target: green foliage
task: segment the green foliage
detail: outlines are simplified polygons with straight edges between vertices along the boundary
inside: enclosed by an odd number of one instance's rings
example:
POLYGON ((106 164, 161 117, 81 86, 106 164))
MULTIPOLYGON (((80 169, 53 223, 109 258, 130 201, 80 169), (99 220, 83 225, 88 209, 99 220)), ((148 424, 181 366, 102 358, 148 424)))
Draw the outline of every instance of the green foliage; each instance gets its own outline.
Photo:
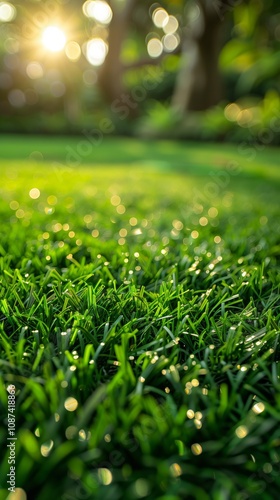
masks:
POLYGON ((279 236, 278 202, 280 179, 277 161, 278 152, 267 148, 252 163, 231 147, 200 147, 160 143, 139 144, 135 141, 106 142, 95 153, 113 155, 110 164, 80 165, 62 172, 52 169, 57 147, 62 155, 64 144, 58 142, 45 148, 48 161, 35 164, 18 160, 2 160, 0 166, 5 182, 1 187, 0 211, 4 222, 1 229, 0 352, 1 383, 0 387, 2 459, 1 474, 4 479, 7 473, 6 422, 7 398, 6 385, 16 385, 17 485, 37 500, 46 500, 55 492, 60 499, 178 499, 188 497, 197 499, 246 498, 276 499, 279 485, 279 236), (234 160, 238 162, 241 172, 228 169, 234 160), (32 199, 28 192, 36 187, 41 195, 32 199), (127 152, 128 164, 115 156, 127 152), (152 152, 153 148, 160 157, 156 166, 152 152), (208 186, 216 185, 215 194, 208 186))
MULTIPOLYGON (((79 5, 73 0, 50 2, 27 0, 14 5, 17 14, 8 22, 3 22, 5 16, 0 19, 0 59, 2 67, 0 78, 0 97, 3 119, 0 124, 0 132, 79 133, 85 129, 98 128, 105 115, 113 121, 110 133, 152 135, 202 139, 206 138, 234 140, 245 135, 244 131, 222 119, 216 108, 205 113, 185 114, 182 124, 172 110, 175 90, 179 81, 185 81, 185 91, 187 95, 193 75, 179 73, 187 60, 193 68, 189 37, 197 38, 199 20, 206 0, 198 2, 178 0, 155 3, 150 0, 146 2, 112 0, 110 4, 113 12, 112 22, 108 25, 86 15, 83 10, 83 2, 79 5), (80 56, 72 58, 67 49, 56 53, 49 50, 42 44, 42 37, 45 27, 57 24, 65 34, 68 42, 76 42, 80 56), (104 39, 107 57, 101 66, 91 64, 86 56, 86 43, 94 37, 104 39), (160 6, 179 21, 175 34, 164 26, 156 25, 153 20, 153 14, 160 6), (163 44, 156 55, 148 54, 148 41, 153 38, 163 44), (119 43, 121 48, 111 63, 110 54, 119 43), (102 81, 102 73, 108 76, 102 81)), ((259 0, 250 0, 239 2, 214 0, 212 4, 214 15, 224 23, 221 38, 220 67, 224 84, 224 95, 220 95, 219 109, 228 102, 247 101, 253 98, 257 100, 260 111, 267 92, 272 89, 279 95, 280 85, 279 81, 280 25, 279 8, 277 0, 266 2, 259 0)), ((216 43, 209 43, 209 61, 215 61, 210 47, 216 43)), ((183 98, 181 112, 186 112, 183 98)), ((196 76, 198 89, 200 76, 196 76)))

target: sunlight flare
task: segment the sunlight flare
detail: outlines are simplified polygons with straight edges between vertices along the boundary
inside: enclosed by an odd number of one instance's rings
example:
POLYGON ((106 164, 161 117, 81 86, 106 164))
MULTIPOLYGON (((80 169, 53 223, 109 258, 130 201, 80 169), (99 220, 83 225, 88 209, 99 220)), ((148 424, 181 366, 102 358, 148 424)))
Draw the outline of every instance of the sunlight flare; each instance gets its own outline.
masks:
POLYGON ((49 26, 44 30, 42 38, 42 41, 45 48, 52 52, 58 52, 64 49, 67 39, 66 41, 66 36, 62 29, 59 28, 55 26, 49 26))

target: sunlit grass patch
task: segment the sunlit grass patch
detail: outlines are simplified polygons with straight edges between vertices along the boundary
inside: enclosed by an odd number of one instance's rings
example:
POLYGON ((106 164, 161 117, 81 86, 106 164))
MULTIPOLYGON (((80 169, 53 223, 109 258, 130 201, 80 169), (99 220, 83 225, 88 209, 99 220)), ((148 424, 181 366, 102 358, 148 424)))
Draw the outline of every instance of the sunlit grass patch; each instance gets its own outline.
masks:
MULTIPOLYGON (((55 490, 58 498, 134 499, 143 498, 181 499, 187 497, 200 499, 257 498, 261 488, 267 499, 276 498, 279 486, 279 274, 279 186, 276 175, 246 173, 231 177, 227 184, 208 196, 204 186, 217 181, 201 163, 201 171, 185 171, 150 165, 86 165, 58 174, 49 160, 34 167, 34 163, 2 160, 0 257, 1 275, 0 316, 1 383, 0 398, 4 426, 0 429, 4 449, 0 472, 5 479, 8 470, 5 423, 7 403, 6 385, 16 385, 17 485, 39 500, 49 499, 55 490)), ((272 160, 268 172, 276 171, 272 160)))

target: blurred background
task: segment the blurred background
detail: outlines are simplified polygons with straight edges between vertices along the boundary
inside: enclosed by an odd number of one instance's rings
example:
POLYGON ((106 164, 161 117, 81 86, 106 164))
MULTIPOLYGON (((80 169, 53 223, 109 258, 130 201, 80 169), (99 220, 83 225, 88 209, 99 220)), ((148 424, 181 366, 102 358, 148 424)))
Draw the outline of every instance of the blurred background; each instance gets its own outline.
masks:
POLYGON ((0 133, 80 134, 84 130, 100 130, 104 134, 208 140, 255 141, 279 144, 280 118, 280 23, 279 0, 179 0, 154 2, 149 0, 86 0, 20 0, 0 3, 0 133))

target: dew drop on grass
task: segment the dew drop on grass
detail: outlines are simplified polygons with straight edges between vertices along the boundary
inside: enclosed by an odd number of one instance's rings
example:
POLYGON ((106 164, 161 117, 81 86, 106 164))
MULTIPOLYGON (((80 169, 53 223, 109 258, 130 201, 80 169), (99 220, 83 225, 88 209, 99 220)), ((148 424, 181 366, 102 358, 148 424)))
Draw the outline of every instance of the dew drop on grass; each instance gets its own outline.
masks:
POLYGON ((50 215, 54 213, 55 209, 54 208, 46 207, 45 207, 44 211, 46 215, 50 215))
POLYGON ((37 188, 33 188, 29 191, 29 195, 31 199, 35 199, 34 200, 39 198, 41 193, 40 194, 40 190, 37 188))
POLYGON ((211 207, 208 211, 208 215, 212 218, 213 218, 217 217, 218 213, 218 211, 216 207, 211 207))
POLYGON ((129 220, 129 224, 132 226, 138 225, 137 224, 137 218, 133 217, 132 216, 129 220))
POLYGON ((118 205, 116 208, 117 213, 121 215, 125 213, 126 209, 124 205, 118 205))
POLYGON ((113 478, 112 474, 110 470, 106 468, 99 468, 98 471, 98 477, 101 483, 102 484, 106 486, 112 483, 113 478))
POLYGON ((140 498, 146 497, 150 492, 150 487, 149 482, 142 478, 140 478, 136 480, 134 487, 136 495, 140 498))
MULTIPOLYGON (((133 230, 132 233, 133 235, 137 236, 142 234, 142 230, 139 228, 137 228, 133 230)), ((155 234, 156 233, 152 230, 149 232, 153 231, 153 234, 150 234, 150 236, 154 236, 155 234)))
POLYGON ((198 387, 199 385, 199 383, 198 379, 193 379, 191 382, 191 383, 193 387, 198 387))
POLYGON ((198 430, 202 428, 202 424, 200 420, 196 419, 194 421, 195 426, 198 430))
POLYGON ((117 195, 113 195, 110 200, 111 204, 114 206, 118 206, 121 202, 121 198, 117 195))
POLYGON ((12 210, 16 211, 19 207, 19 203, 17 201, 13 200, 14 201, 11 201, 9 205, 11 209, 12 210))
POLYGON ((78 402, 75 398, 71 397, 70 397, 66 399, 64 403, 64 406, 67 411, 72 412, 76 410, 78 406, 78 402))
POLYGON ((178 477, 182 475, 182 470, 179 464, 178 463, 174 463, 169 467, 171 475, 174 477, 178 477))
POLYGON ((245 438, 248 434, 248 428, 245 426, 242 425, 238 427, 237 428, 235 431, 236 436, 240 439, 241 439, 245 438))
POLYGON ((265 409, 265 405, 261 402, 254 404, 253 408, 252 409, 255 414, 259 414, 263 412, 265 409))
POLYGON ((25 215, 25 213, 23 209, 18 209, 16 212, 16 217, 19 219, 23 218, 25 215))
POLYGON ((55 233, 60 231, 61 229, 62 231, 62 225, 61 223, 57 223, 53 225, 52 228, 55 233))
POLYGON ((204 207, 200 204, 195 204, 193 211, 197 214, 202 213, 204 207))
POLYGON ((199 374, 201 375, 205 375, 209 372, 206 371, 208 370, 203 368, 199 370, 199 374))
POLYGON ((202 451, 202 447, 199 443, 195 443, 191 445, 191 450, 194 455, 198 455, 197 456, 201 454, 203 450, 202 451))
POLYGON ((181 231, 183 228, 183 223, 179 220, 175 220, 177 219, 173 220, 172 224, 175 230, 176 229, 177 231, 181 231))
POLYGON ((265 474, 270 474, 272 472, 273 468, 271 464, 269 463, 265 463, 263 466, 263 470, 265 474))
POLYGON ((51 439, 50 441, 46 442, 43 444, 41 446, 40 450, 43 457, 48 457, 53 447, 54 443, 51 439))
POLYGON ((67 426, 65 433, 66 438, 69 440, 74 439, 77 434, 78 430, 76 426, 72 426, 72 425, 68 427, 67 426))
POLYGON ((123 228, 119 230, 119 236, 123 238, 127 236, 127 230, 124 228, 123 228))
POLYGON ((208 223, 208 219, 205 217, 201 217, 199 220, 199 224, 202 226, 206 226, 208 223))
POLYGON ((89 224, 92 220, 92 215, 88 214, 84 216, 83 219, 86 224, 89 224))
POLYGON ((16 487, 13 492, 8 495, 7 500, 27 500, 27 495, 24 489, 17 487, 16 487))
POLYGON ((87 435, 84 429, 80 429, 79 434, 78 432, 79 437, 79 441, 85 441, 87 439, 87 435))

